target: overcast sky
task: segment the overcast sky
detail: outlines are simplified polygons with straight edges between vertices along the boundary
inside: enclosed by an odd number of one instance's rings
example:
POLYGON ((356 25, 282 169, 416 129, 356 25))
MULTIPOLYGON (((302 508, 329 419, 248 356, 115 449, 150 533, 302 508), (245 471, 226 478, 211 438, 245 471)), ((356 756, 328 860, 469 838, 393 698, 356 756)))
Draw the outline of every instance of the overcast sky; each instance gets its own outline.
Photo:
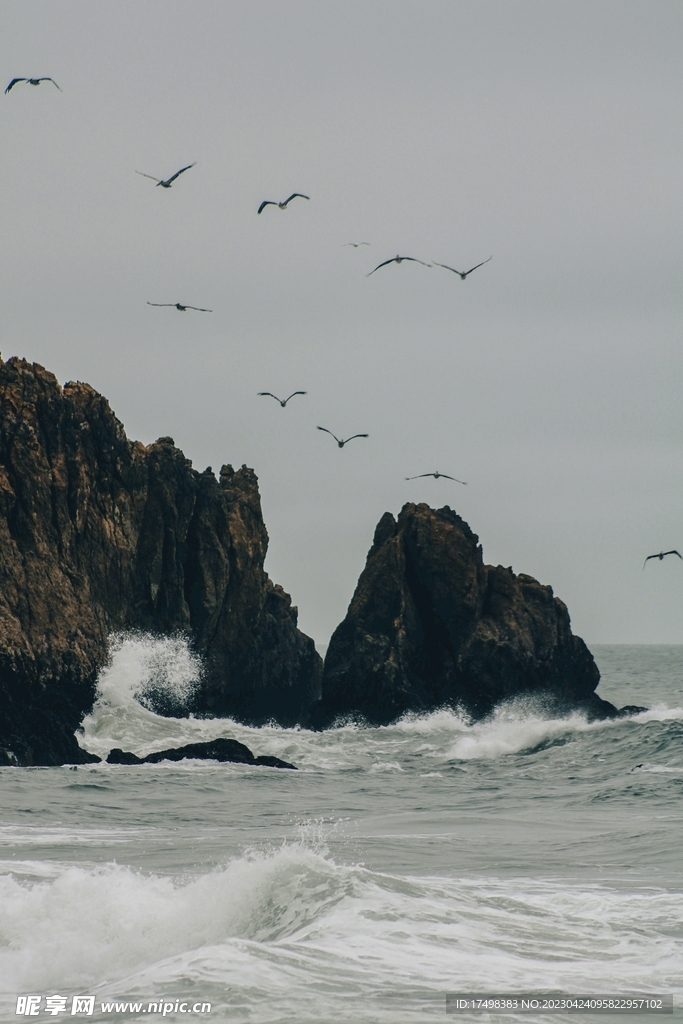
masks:
POLYGON ((298 604, 300 627, 322 644, 343 617, 381 514, 414 500, 454 507, 480 536, 486 561, 536 576, 567 603, 575 632, 597 642, 683 642, 683 563, 674 557, 642 567, 646 554, 683 546, 683 383, 682 308, 683 4, 678 0, 351 0, 203 1, 2 0, 0 62, 5 78, 51 75, 61 87, 18 85, 1 100, 0 189, 2 353, 40 362, 60 379, 87 381, 106 396, 132 440, 171 435, 198 469, 246 463, 257 471, 270 543, 266 568, 298 604), (463 269, 494 256, 464 282, 449 270, 407 262, 366 273, 398 253, 463 269), (164 190, 134 170, 165 178, 193 160, 197 164, 164 190), (187 303, 212 309, 212 314, 152 308, 146 301, 187 303), (406 483, 404 477, 436 470, 467 480, 467 486, 431 478, 406 483), (370 433, 340 450, 316 425, 342 435, 370 433), (306 193, 284 212, 259 202, 285 199, 293 190, 306 193), (284 409, 257 391, 286 395, 307 389, 284 409))

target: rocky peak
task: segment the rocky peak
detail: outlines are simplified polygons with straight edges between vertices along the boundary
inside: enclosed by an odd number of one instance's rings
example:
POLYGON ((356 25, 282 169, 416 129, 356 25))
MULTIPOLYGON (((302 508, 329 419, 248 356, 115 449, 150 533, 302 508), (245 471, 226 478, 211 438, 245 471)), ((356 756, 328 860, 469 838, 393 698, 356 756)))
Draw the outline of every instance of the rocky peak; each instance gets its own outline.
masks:
POLYGON ((388 512, 380 519, 366 563, 345 618, 331 638, 325 661, 322 702, 316 713, 319 724, 342 714, 360 714, 372 722, 387 723, 409 710, 424 711, 444 705, 458 707, 475 716, 486 715, 500 700, 523 693, 542 693, 560 706, 583 706, 592 714, 609 714, 613 708, 593 694, 600 677, 594 660, 582 640, 571 633, 568 611, 552 590, 526 575, 516 576, 508 567, 484 565, 479 539, 460 516, 447 506, 436 511, 425 504, 406 504, 396 520, 388 512))
POLYGON ((263 568, 268 539, 262 516, 256 476, 250 468, 222 467, 219 481, 210 473, 197 473, 169 436, 146 446, 129 440, 105 398, 85 383, 60 384, 40 365, 13 358, 0 365, 0 713, 0 746, 14 751, 22 762, 53 763, 79 758, 73 732, 92 702, 97 672, 107 657, 107 637, 112 631, 139 629, 162 633, 185 632, 206 662, 197 708, 258 721, 273 717, 295 723, 319 691, 320 661, 312 640, 299 632, 289 597, 269 580, 263 568))

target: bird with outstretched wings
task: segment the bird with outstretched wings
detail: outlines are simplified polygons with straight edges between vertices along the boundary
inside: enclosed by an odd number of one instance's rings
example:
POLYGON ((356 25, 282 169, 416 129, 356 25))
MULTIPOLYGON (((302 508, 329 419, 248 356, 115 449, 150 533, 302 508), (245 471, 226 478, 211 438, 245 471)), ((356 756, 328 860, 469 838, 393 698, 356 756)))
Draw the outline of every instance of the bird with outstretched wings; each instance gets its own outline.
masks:
POLYGON ((183 173, 187 170, 195 166, 196 162, 193 163, 182 168, 167 179, 158 179, 154 176, 149 175, 143 172, 136 171, 136 173, 149 178, 155 181, 157 185, 166 188, 170 188, 175 180, 183 173))
POLYGON ((675 555, 683 560, 683 556, 675 548, 665 552, 661 551, 658 553, 647 556, 643 564, 643 570, 648 560, 653 559, 657 559, 661 561, 668 555, 675 555))
POLYGON ((397 255, 393 258, 387 260, 381 263, 365 276, 370 276, 382 267, 391 263, 395 263, 399 264, 404 261, 408 261, 417 262, 424 266, 428 267, 432 265, 415 258, 402 256, 397 255))
POLYGON ((461 280, 465 280, 468 275, 491 260, 493 257, 489 257, 488 259, 463 272, 449 266, 434 261, 434 265, 447 269, 460 276, 461 280))
POLYGON ((18 77, 13 79, 8 85, 5 90, 5 94, 9 93, 16 84, 20 82, 25 82, 30 85, 37 86, 44 81, 50 81, 59 91, 63 91, 51 77, 45 76, 46 77, 34 78, 30 78, 18 77))
POLYGON ((285 408, 290 399, 296 395, 304 395, 308 393, 305 391, 296 391, 291 394, 286 399, 282 400, 277 396, 272 393, 268 392, 259 392, 258 395, 261 396, 266 396, 273 397, 277 401, 278 401, 281 407, 285 408))
POLYGON ((468 485, 466 482, 445 474, 438 471, 431 473, 426 473, 406 478, 406 480, 412 480, 421 478, 426 477, 432 477, 436 479, 443 478, 449 479, 464 485, 468 485))
POLYGON ((361 433, 353 435, 348 438, 344 439, 340 439, 335 436, 331 431, 324 427, 318 426, 317 429, 328 433, 334 438, 337 443, 339 448, 343 448, 349 441, 355 438, 367 438, 369 435, 366 433, 361 433))
POLYGON ((180 311, 192 310, 206 312, 212 312, 212 310, 178 303, 156 303, 147 301, 147 304, 157 307, 172 307, 180 311))
POLYGON ((300 193, 292 193, 287 199, 282 202, 272 201, 262 201, 256 213, 261 214, 262 210, 268 205, 275 205, 284 211, 293 198, 300 197, 310 201, 310 197, 300 193))

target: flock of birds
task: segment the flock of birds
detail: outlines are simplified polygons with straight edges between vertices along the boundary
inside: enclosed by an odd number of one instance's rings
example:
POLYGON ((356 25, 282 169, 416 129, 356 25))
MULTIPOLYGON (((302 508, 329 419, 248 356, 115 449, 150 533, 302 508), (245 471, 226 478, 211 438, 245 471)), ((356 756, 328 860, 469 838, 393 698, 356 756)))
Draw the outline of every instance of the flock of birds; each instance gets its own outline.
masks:
MULTIPOLYGON (((166 179, 160 178, 136 170, 137 173, 154 181, 157 187, 170 188, 180 175, 195 166, 196 162, 182 168, 166 179)), ((300 198, 310 201, 310 197, 302 193, 295 192, 283 201, 265 200, 258 207, 257 212, 259 216, 268 205, 276 206, 282 210, 286 210, 290 202, 296 198, 300 198)), ((428 267, 433 265, 413 257, 398 255, 379 264, 366 276, 370 276, 382 267, 395 263, 399 264, 404 261, 416 262, 428 267)), ((211 309, 178 303, 159 303, 147 301, 148 305, 158 307, 170 307, 182 312, 189 310, 211 313, 211 309)), ((354 439, 370 437, 368 433, 357 433, 346 438, 340 438, 327 428, 318 425, 317 429, 331 435, 340 449, 354 439)), ((466 482, 447 474, 436 471, 405 478, 406 481, 429 477, 437 479, 444 478, 466 486, 466 482)), ((284 400, 270 392, 258 392, 259 396, 273 397, 283 409, 294 395, 304 395, 308 392, 299 390, 292 393, 284 400)), ((456 270, 444 264, 435 264, 458 274, 462 280, 493 258, 489 258, 464 272, 456 270)), ((343 247, 350 246, 356 248, 363 246, 370 246, 370 242, 346 242, 343 247)))
MULTIPOLYGON (((427 267, 435 265, 448 270, 459 276, 464 281, 472 273, 490 261, 492 256, 465 271, 461 271, 448 265, 435 261, 431 264, 410 256, 403 256, 397 255, 380 263, 365 276, 369 277, 380 269, 393 263, 400 264, 405 261, 415 262, 427 267)), ((185 172, 195 166, 196 161, 183 167, 167 178, 161 178, 136 170, 136 173, 154 181, 156 186, 168 189, 185 172)), ((6 96, 20 82, 36 87, 45 82, 50 82, 61 92, 63 91, 52 77, 46 76, 33 78, 16 77, 11 80, 5 90, 6 96)), ((300 198, 310 201, 310 197, 302 193, 294 192, 283 201, 265 200, 260 203, 256 213, 260 215, 267 206, 275 206, 284 211, 295 198, 300 198)), ((210 309, 179 303, 157 303, 148 301, 148 305, 156 307, 171 307, 182 313, 188 310, 211 313, 210 309)), ((346 438, 339 438, 327 428, 318 425, 317 429, 331 435, 340 449, 354 439, 370 437, 367 433, 357 433, 346 438)), ((408 481, 430 477, 436 480, 443 478, 466 486, 466 482, 437 471, 404 478, 408 481)), ((683 561, 683 556, 676 548, 646 556, 642 570, 651 559, 662 561, 667 556, 674 555, 683 561)), ((306 391, 297 390, 283 400, 271 392, 258 392, 259 397, 273 397, 284 409, 292 398, 298 395, 307 395, 306 391)), ((344 247, 358 248, 371 245, 366 241, 344 243, 344 247)))

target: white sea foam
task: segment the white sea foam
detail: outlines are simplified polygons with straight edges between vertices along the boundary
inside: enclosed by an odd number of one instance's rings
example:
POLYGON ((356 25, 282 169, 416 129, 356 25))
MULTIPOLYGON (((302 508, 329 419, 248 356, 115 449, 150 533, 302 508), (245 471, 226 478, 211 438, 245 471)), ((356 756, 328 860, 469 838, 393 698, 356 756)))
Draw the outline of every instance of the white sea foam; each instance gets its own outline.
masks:
POLYGON ((683 720, 683 708, 678 707, 672 708, 659 704, 646 711, 631 716, 634 721, 642 722, 655 721, 676 721, 683 720))
POLYGON ((524 990, 547 987, 567 991, 618 991, 636 986, 668 990, 677 985, 683 946, 680 924, 683 896, 652 889, 630 892, 597 885, 519 879, 402 877, 337 864, 326 853, 295 842, 268 853, 246 854, 191 881, 141 873, 112 864, 97 868, 65 867, 56 877, 26 883, 10 875, 0 878, 0 974, 3 992, 79 990, 79 986, 110 995, 138 990, 149 998, 163 986, 180 991, 191 975, 195 985, 214 984, 221 993, 241 993, 251 1001, 250 1020, 267 1020, 266 1007, 259 1011, 257 993, 286 996, 290 1005, 300 1007, 303 1020, 331 1020, 330 997, 343 995, 356 1020, 392 1020, 392 997, 415 990, 434 995, 455 990, 524 990), (368 998, 373 1002, 373 1015, 365 1016, 368 998))
POLYGON ((370 767, 370 771, 375 772, 403 772, 404 768, 396 761, 389 762, 381 761, 375 761, 370 767))
POLYGON ((182 636, 159 637, 142 633, 123 633, 110 636, 110 664, 101 672, 98 684, 98 696, 114 704, 123 703, 132 697, 143 704, 151 689, 157 688, 180 703, 184 703, 193 695, 201 674, 201 660, 191 652, 186 638, 182 636))
POLYGON ((334 877, 335 865, 309 849, 288 845, 271 856, 257 853, 234 860, 224 870, 212 872, 186 884, 161 876, 147 876, 112 863, 92 870, 74 866, 63 869, 58 877, 48 882, 21 884, 11 874, 0 878, 0 901, 4 909, 0 924, 0 974, 8 991, 81 984, 93 978, 119 977, 144 965, 235 937, 271 940, 306 923, 307 912, 318 913, 329 897, 340 898, 341 894, 327 884, 334 877), (316 891, 313 900, 305 899, 310 886, 316 891))
POLYGON ((446 757, 459 760, 488 759, 516 753, 531 751, 554 744, 565 742, 581 734, 628 728, 629 723, 662 722, 680 720, 683 716, 683 709, 659 707, 629 717, 589 721, 581 712, 575 712, 558 718, 545 708, 543 699, 523 696, 500 705, 484 720, 470 724, 466 730, 449 749, 446 757))
POLYGON ((403 758, 417 754, 436 771, 445 761, 460 761, 492 759, 569 741, 587 732, 628 728, 630 724, 683 719, 683 709, 659 706, 630 718, 590 722, 579 712, 559 718, 541 699, 523 696, 498 707, 487 720, 472 723, 466 715, 445 707, 426 714, 409 713, 388 726, 371 727, 349 721, 321 734, 298 728, 283 728, 274 724, 253 728, 226 718, 167 717, 157 714, 146 704, 146 695, 165 691, 177 705, 190 696, 200 677, 202 667, 182 637, 162 638, 135 633, 112 638, 110 663, 100 675, 97 700, 90 715, 83 720, 79 743, 105 760, 110 749, 117 746, 140 755, 170 747, 222 737, 238 739, 258 754, 276 755, 305 770, 390 772, 404 770, 403 758))
MULTIPOLYGON (((104 998, 198 998, 213 1003, 211 1019, 253 1024, 423 1024, 443 1016, 446 991, 553 989, 570 992, 674 991, 681 998, 683 896, 680 891, 680 709, 663 707, 625 719, 590 723, 580 714, 562 718, 536 702, 512 702, 478 724, 447 709, 405 718, 383 728, 348 723, 322 733, 273 726, 255 729, 223 719, 166 718, 141 705, 148 678, 160 679, 149 650, 161 653, 168 686, 192 678, 183 644, 139 637, 124 638, 101 681, 100 698, 85 724, 82 743, 102 754, 117 745, 140 753, 225 734, 245 742, 256 753, 273 753, 304 768, 297 774, 195 761, 133 768, 97 765, 69 769, 0 769, 2 804, 0 895, 0 1019, 13 1019, 19 992, 90 992, 104 998)), ((678 676, 669 688, 672 703, 680 704, 678 676)), ((96 1011, 97 1024, 113 1019, 96 1011)))
POLYGON ((73 847, 78 845, 97 844, 106 839, 107 843, 127 843, 132 838, 143 838, 152 831, 137 825, 129 828, 115 827, 96 828, 91 825, 86 829, 79 827, 54 826, 49 828, 30 826, 7 825, 0 827, 0 847, 14 848, 18 845, 25 846, 73 847))
POLYGON ((507 709, 499 709, 485 721, 473 724, 466 735, 459 737, 447 753, 447 758, 464 760, 489 758, 536 749, 545 744, 560 741, 574 733, 584 731, 592 727, 579 713, 557 719, 514 714, 507 709))
POLYGON ((82 734, 78 737, 85 748, 105 758, 112 746, 124 746, 132 751, 139 742, 162 742, 174 738, 177 732, 176 719, 168 719, 155 713, 150 706, 156 696, 163 693, 172 705, 182 707, 193 695, 201 675, 201 661, 191 651, 185 637, 156 637, 148 634, 128 633, 110 637, 110 662, 101 672, 98 680, 97 697, 93 710, 82 722, 82 734))
POLYGON ((320 734, 297 728, 286 729, 273 724, 256 729, 226 718, 205 719, 158 715, 150 707, 145 696, 165 689, 176 703, 190 696, 200 676, 201 667, 182 637, 164 638, 141 634, 128 634, 111 638, 111 662, 100 674, 97 699, 91 713, 84 718, 78 738, 82 746, 104 759, 113 747, 120 747, 140 755, 166 748, 225 736, 243 741, 258 754, 271 754, 296 763, 301 768, 324 770, 402 770, 396 758, 383 755, 398 752, 417 735, 436 742, 425 745, 425 752, 440 746, 442 734, 460 733, 467 728, 465 719, 449 710, 439 710, 427 715, 408 715, 394 725, 372 729, 349 722, 326 732, 322 743, 320 734))

